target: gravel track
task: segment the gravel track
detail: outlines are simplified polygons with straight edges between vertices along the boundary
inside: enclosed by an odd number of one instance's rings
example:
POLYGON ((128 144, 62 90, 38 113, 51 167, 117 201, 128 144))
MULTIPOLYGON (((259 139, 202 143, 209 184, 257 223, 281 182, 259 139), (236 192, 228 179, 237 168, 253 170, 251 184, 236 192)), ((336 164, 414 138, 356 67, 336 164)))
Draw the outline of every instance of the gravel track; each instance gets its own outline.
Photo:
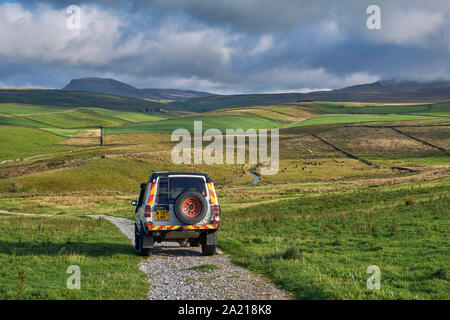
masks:
MULTIPOLYGON (((200 248, 182 247, 177 243, 171 242, 162 242, 154 246, 152 256, 139 264, 139 269, 148 275, 148 281, 150 285, 148 296, 148 300, 271 300, 279 300, 292 299, 291 295, 285 291, 278 288, 272 283, 262 277, 232 263, 229 257, 217 249, 217 255, 211 256, 203 256, 200 248)), ((104 215, 87 215, 93 218, 103 218, 111 222, 134 243, 134 220, 104 215)), ((9 212, 5 210, 0 210, 4 214, 34 216, 56 216, 54 215, 9 212)))
MULTIPOLYGON (((139 269, 148 275, 150 286, 148 294, 148 300, 195 300, 199 299, 204 300, 223 299, 228 300, 293 299, 288 293, 275 287, 274 284, 262 277, 232 263, 229 257, 225 255, 218 249, 218 254, 213 256, 202 256, 200 248, 182 247, 177 243, 171 242, 163 242, 159 244, 155 244, 152 256, 139 264, 139 269)), ((127 219, 103 215, 89 215, 95 218, 104 218, 111 222, 134 243, 134 221, 127 219)))

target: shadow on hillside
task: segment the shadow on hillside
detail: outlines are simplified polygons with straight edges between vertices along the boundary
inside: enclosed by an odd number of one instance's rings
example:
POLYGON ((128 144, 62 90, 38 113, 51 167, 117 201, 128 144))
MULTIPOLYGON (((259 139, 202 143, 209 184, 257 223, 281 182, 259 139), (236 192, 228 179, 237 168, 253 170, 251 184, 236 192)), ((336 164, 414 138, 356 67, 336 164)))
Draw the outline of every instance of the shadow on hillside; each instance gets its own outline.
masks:
POLYGON ((65 243, 39 242, 35 241, 27 242, 0 241, 0 254, 14 255, 19 256, 44 255, 55 255, 60 256, 79 255, 83 255, 95 257, 104 256, 112 256, 118 254, 136 255, 136 252, 131 244, 122 244, 103 242, 86 243, 82 242, 69 242, 65 243))

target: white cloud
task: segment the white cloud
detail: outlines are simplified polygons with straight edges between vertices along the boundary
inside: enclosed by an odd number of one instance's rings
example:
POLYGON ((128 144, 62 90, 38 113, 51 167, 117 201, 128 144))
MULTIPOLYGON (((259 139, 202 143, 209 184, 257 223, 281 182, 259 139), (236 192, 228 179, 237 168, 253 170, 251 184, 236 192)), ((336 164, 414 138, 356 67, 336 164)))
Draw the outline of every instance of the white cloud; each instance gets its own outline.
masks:
POLYGON ((12 61, 20 62, 28 59, 40 63, 68 63, 72 65, 99 67, 106 67, 117 70, 121 68, 115 61, 127 59, 135 60, 132 69, 128 63, 123 71, 147 73, 165 66, 179 67, 196 65, 200 66, 211 64, 218 66, 229 63, 235 49, 229 44, 235 38, 222 31, 211 28, 203 28, 195 30, 186 30, 170 21, 155 29, 139 30, 135 33, 126 33, 122 30, 130 25, 125 16, 94 6, 81 6, 81 30, 69 30, 66 25, 68 15, 65 10, 56 10, 44 5, 33 11, 26 10, 20 4, 0 3, 0 16, 7 18, 0 20, 0 55, 12 61))
POLYGON ((381 13, 386 12, 386 19, 382 20, 382 27, 383 31, 380 34, 381 36, 379 40, 400 45, 405 45, 409 44, 418 45, 425 45, 430 36, 439 31, 444 25, 445 20, 443 12, 432 12, 424 10, 396 10, 391 13, 386 10, 381 13))
POLYGON ((335 88, 339 88, 364 83, 373 82, 379 80, 379 77, 365 72, 356 72, 343 75, 338 75, 328 72, 323 68, 297 68, 290 66, 282 66, 269 69, 250 75, 248 81, 252 81, 255 83, 271 83, 287 90, 295 92, 304 92, 310 88, 318 88, 322 89, 335 88))
POLYGON ((67 16, 64 10, 58 10, 42 7, 33 12, 26 10, 19 4, 5 4, 0 5, 0 16, 6 16, 6 19, 0 20, 0 54, 14 60, 29 59, 45 62, 67 62, 73 64, 79 63, 86 64, 104 64, 129 53, 131 48, 135 48, 136 38, 131 38, 124 41, 118 29, 122 23, 119 18, 97 8, 82 6, 82 28, 78 30, 69 30, 66 25, 67 16))
POLYGON ((254 48, 249 51, 249 55, 255 55, 263 53, 269 50, 273 47, 273 37, 269 35, 262 35, 257 43, 254 48))

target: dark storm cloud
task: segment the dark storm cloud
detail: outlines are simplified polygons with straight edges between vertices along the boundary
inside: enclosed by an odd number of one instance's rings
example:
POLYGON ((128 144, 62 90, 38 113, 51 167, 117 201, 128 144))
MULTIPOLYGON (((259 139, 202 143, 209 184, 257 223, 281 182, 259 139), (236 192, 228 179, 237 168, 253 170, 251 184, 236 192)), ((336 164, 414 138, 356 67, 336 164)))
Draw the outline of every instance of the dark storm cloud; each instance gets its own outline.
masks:
POLYGON ((0 15, 5 16, 0 22, 0 86, 30 86, 63 87, 71 78, 86 76, 109 76, 142 87, 178 87, 222 92, 285 91, 343 87, 349 85, 372 81, 382 78, 424 79, 428 80, 450 78, 450 63, 448 58, 450 50, 450 2, 446 0, 423 1, 411 0, 407 2, 398 0, 379 0, 382 16, 382 29, 369 31, 366 26, 366 7, 374 1, 288 0, 278 1, 258 0, 197 1, 193 0, 89 1, 33 1, 25 0, 15 4, 5 4, 0 1, 0 15), (76 33, 65 28, 67 5, 81 5, 84 28, 76 33))

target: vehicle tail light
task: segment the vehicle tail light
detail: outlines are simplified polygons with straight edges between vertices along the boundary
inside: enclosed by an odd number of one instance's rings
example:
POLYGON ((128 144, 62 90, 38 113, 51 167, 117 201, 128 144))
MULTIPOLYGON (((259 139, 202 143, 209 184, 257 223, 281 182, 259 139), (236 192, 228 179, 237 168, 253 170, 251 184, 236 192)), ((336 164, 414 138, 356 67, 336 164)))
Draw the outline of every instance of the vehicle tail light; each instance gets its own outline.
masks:
POLYGON ((151 207, 150 205, 146 205, 144 211, 144 216, 147 217, 151 217, 151 207))
POLYGON ((212 205, 212 219, 213 223, 216 222, 218 222, 220 219, 220 206, 218 205, 212 205))

